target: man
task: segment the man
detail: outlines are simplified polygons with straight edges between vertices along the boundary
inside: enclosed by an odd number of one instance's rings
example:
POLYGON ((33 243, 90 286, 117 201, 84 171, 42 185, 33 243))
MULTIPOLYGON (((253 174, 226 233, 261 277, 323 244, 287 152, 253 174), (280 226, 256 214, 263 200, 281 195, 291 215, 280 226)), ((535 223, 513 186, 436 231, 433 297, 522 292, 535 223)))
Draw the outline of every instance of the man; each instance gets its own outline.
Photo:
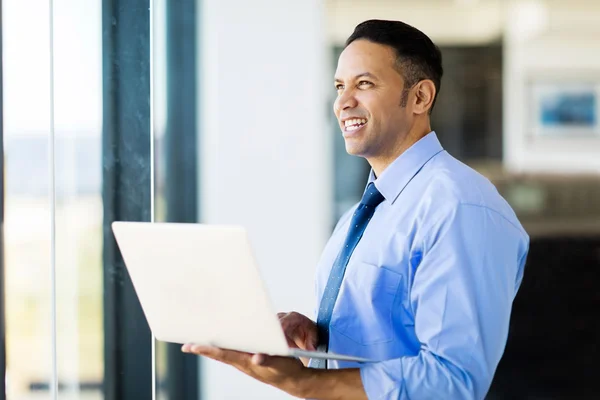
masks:
POLYGON ((326 366, 317 360, 305 361, 189 345, 182 349, 230 364, 253 377, 299 397, 320 399, 481 399, 485 397, 505 347, 512 303, 521 281, 530 240, 513 212, 489 181, 445 152, 430 126, 430 115, 440 88, 442 69, 440 51, 423 32, 400 22, 371 20, 357 26, 339 59, 335 79, 338 96, 333 106, 349 153, 366 158, 372 169, 363 199, 340 219, 317 267, 316 292, 319 306, 315 322, 299 313, 280 314, 280 320, 291 345, 310 350, 317 348, 362 357, 374 362, 356 363, 329 361, 326 366))

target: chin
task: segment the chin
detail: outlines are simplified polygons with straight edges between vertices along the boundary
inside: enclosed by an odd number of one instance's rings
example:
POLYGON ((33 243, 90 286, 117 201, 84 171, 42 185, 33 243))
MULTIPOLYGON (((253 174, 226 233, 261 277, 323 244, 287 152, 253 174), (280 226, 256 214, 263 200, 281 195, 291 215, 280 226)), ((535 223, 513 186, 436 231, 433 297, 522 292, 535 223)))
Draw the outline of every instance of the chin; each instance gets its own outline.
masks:
POLYGON ((346 141, 345 146, 346 152, 350 155, 362 157, 364 157, 365 152, 362 146, 356 146, 358 145, 352 143, 348 143, 348 141, 346 141))
POLYGON ((363 129, 359 129, 359 131, 355 133, 344 133, 343 136, 345 144, 345 148, 347 153, 354 156, 364 157, 367 152, 369 145, 368 135, 364 131, 363 133, 364 127, 363 129))

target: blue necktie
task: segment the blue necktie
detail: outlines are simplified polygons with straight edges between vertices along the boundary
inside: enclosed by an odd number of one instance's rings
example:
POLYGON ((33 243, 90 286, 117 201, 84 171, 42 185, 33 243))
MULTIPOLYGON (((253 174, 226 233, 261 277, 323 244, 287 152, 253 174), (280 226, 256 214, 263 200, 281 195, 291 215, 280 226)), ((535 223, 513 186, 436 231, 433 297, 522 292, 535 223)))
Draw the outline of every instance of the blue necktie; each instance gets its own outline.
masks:
MULTIPOLYGON (((360 203, 357 208, 354 214, 344 243, 332 267, 323 295, 320 305, 317 320, 317 326, 319 334, 319 351, 327 351, 329 343, 329 327, 335 303, 338 296, 348 262, 365 229, 373 215, 376 208, 384 199, 373 183, 370 183, 367 188, 360 203)), ((311 359, 308 367, 321 368, 326 368, 326 360, 316 359, 311 359)))

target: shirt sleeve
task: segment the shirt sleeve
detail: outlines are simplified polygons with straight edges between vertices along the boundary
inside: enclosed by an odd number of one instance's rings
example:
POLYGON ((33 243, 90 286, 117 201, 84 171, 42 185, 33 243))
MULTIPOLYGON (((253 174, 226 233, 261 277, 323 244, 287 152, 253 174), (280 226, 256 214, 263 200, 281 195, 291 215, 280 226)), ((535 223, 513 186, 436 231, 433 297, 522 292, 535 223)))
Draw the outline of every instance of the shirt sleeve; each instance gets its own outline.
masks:
POLYGON ((522 277, 524 263, 529 240, 524 231, 493 210, 475 205, 457 205, 448 211, 426 231, 417 251, 421 260, 416 267, 410 294, 410 303, 414 314, 415 332, 421 345, 418 355, 369 364, 361 368, 361 379, 369 399, 483 399, 489 389, 495 370, 504 351, 507 337, 512 303, 522 277))

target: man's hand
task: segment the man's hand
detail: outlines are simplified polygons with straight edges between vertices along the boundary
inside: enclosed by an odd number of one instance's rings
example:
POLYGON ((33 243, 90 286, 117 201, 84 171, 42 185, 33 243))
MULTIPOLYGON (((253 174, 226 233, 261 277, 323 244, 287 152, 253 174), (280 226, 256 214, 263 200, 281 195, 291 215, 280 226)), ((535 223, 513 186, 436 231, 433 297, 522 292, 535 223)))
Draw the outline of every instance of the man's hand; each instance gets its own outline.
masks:
MULTIPOLYGON (((306 316, 296 312, 292 312, 288 313, 277 313, 289 346, 292 348, 297 348, 310 351, 315 351, 318 344, 318 332, 316 324, 306 316)), ((302 358, 302 362, 306 367, 308 364, 308 359, 302 358)))
POLYGON ((233 366, 242 372, 262 382, 276 387, 296 397, 303 397, 310 377, 310 370, 304 367, 301 362, 293 358, 268 356, 261 354, 253 354, 205 346, 187 344, 182 347, 183 352, 204 356, 233 366))
POLYGON ((211 347, 187 344, 182 347, 182 351, 206 357, 231 365, 246 374, 262 382, 278 388, 295 397, 325 400, 363 400, 367 399, 362 383, 359 369, 351 369, 329 370, 306 368, 295 358, 268 356, 261 354, 253 354, 211 347))

